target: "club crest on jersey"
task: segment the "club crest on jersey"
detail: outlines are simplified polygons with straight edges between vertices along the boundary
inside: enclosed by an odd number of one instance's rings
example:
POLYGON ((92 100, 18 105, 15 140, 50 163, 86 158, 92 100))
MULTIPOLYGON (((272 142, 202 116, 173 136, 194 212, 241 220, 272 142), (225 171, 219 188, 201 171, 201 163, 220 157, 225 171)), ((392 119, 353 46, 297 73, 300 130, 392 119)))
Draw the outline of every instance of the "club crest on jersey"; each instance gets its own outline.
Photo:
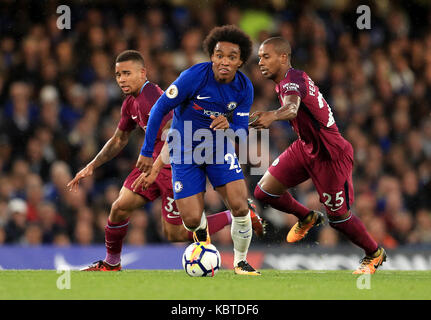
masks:
POLYGON ((177 193, 181 192, 183 188, 183 184, 179 181, 176 181, 174 184, 174 189, 176 193, 177 193))
POLYGON ((237 103, 235 102, 231 102, 227 105, 227 109, 230 110, 232 110, 236 108, 237 107, 237 103))
POLYGON ((178 89, 176 85, 172 84, 171 87, 170 85, 166 91, 166 96, 171 99, 175 98, 176 96, 177 98, 178 93, 178 89))

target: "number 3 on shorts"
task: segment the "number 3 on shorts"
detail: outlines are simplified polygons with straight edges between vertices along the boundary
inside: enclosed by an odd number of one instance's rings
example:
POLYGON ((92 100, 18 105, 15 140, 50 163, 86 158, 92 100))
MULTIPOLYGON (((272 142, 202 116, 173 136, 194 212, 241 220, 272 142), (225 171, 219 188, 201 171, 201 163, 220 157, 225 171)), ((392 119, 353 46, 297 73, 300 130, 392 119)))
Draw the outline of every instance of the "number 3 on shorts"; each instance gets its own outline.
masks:
POLYGON ((344 198, 342 195, 343 191, 340 191, 335 194, 335 202, 332 202, 333 200, 331 195, 327 193, 324 192, 322 195, 325 197, 325 203, 324 201, 325 206, 329 207, 331 211, 335 211, 339 210, 344 202, 344 198))
POLYGON ((173 217, 178 216, 181 214, 179 212, 174 210, 174 208, 173 204, 175 200, 172 198, 168 196, 165 198, 169 201, 168 202, 164 208, 168 213, 172 213, 172 214, 176 216, 171 216, 168 214, 168 217, 175 218, 173 217))

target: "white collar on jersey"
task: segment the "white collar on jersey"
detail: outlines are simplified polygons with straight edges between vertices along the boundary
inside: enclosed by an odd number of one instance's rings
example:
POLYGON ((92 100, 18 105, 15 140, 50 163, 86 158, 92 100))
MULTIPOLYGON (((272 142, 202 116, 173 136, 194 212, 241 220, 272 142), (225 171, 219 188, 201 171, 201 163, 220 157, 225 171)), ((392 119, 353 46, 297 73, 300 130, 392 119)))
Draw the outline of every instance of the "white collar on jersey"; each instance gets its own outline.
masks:
POLYGON ((147 80, 143 85, 141 88, 140 92, 138 93, 141 94, 144 88, 149 82, 149 80, 147 80))
POLYGON ((285 77, 286 77, 290 70, 294 68, 291 68, 293 67, 289 68, 285 74, 284 78, 285 77))

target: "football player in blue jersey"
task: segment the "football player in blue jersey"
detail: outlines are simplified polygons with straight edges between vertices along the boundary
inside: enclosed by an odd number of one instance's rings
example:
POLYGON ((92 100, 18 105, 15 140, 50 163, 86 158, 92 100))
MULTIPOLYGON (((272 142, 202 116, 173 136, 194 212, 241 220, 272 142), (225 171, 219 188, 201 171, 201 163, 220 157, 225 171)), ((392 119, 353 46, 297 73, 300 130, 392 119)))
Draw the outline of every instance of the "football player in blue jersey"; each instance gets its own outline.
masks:
POLYGON ((248 250, 252 236, 252 223, 247 199, 248 192, 243 173, 231 141, 217 139, 217 131, 224 133, 225 129, 230 129, 245 140, 248 130, 249 113, 253 100, 253 87, 251 81, 239 70, 246 62, 252 53, 252 43, 248 35, 234 25, 228 25, 214 28, 205 39, 203 45, 210 58, 210 62, 197 64, 182 72, 158 100, 151 111, 144 143, 136 166, 142 170, 144 175, 150 175, 153 164, 152 157, 157 131, 163 118, 170 110, 175 110, 169 136, 170 159, 172 168, 172 179, 175 200, 185 227, 194 233, 195 241, 210 241, 204 211, 204 195, 207 177, 212 185, 222 197, 232 213, 231 234, 234 246, 234 273, 242 275, 261 275, 246 260, 248 250))

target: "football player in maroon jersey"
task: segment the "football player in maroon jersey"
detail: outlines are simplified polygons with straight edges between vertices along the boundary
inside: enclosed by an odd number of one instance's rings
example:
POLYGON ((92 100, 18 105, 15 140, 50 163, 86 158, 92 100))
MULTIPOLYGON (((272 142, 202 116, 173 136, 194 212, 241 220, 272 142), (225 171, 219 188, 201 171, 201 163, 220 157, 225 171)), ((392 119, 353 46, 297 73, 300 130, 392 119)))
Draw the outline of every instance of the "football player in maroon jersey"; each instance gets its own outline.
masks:
POLYGON ((359 218, 350 212, 354 197, 352 180, 353 158, 353 149, 351 144, 341 136, 336 124, 330 107, 315 84, 306 73, 291 66, 291 50, 289 42, 279 36, 264 40, 259 49, 259 68, 265 78, 273 80, 276 84, 276 90, 281 106, 278 110, 254 112, 250 117, 253 121, 249 125, 257 129, 268 128, 272 122, 279 120, 289 121, 298 137, 272 164, 257 185, 254 193, 255 198, 281 211, 291 213, 298 217, 298 221, 287 234, 287 242, 296 242, 302 239, 312 227, 323 222, 323 214, 305 207, 292 197, 288 190, 310 178, 319 194, 320 200, 325 206, 330 226, 341 232, 349 239, 365 251, 365 255, 355 273, 373 273, 386 259, 386 252, 372 238, 359 218))

